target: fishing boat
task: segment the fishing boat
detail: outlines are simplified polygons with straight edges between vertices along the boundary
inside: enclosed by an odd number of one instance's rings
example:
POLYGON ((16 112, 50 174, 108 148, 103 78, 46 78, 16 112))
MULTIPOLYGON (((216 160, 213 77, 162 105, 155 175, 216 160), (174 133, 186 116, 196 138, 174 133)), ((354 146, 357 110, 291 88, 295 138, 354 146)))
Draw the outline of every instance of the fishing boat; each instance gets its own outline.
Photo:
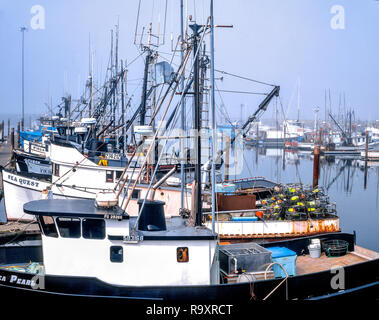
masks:
POLYGON ((259 132, 250 131, 247 137, 245 140, 248 144, 261 146, 264 147, 284 147, 286 143, 291 144, 302 141, 305 133, 304 128, 301 123, 295 120, 285 120, 282 125, 282 129, 280 130, 272 128, 265 128, 261 126, 259 132))
POLYGON ((40 238, 19 239, 0 246, 0 290, 4 299, 13 300, 21 295, 26 299, 41 298, 58 303, 68 297, 73 301, 85 297, 111 304, 116 301, 176 302, 229 303, 253 303, 259 301, 313 300, 336 299, 348 297, 371 299, 378 298, 379 278, 379 254, 355 245, 355 234, 335 233, 260 244, 252 243, 232 245, 220 245, 217 234, 205 227, 191 225, 181 217, 165 218, 162 201, 140 201, 141 211, 139 217, 131 217, 125 212, 116 207, 106 208, 99 207, 94 200, 38 200, 24 204, 25 213, 36 215, 41 231, 40 238), (317 258, 309 245, 318 241, 323 244, 317 258))

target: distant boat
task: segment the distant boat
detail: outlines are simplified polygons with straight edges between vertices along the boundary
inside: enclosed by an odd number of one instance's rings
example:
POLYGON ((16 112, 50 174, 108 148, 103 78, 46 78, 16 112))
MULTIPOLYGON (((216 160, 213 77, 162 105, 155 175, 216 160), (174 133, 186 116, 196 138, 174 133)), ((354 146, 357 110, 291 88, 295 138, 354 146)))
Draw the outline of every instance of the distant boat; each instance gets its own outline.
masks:
POLYGON ((261 146, 266 147, 284 147, 285 143, 301 142, 304 136, 305 132, 303 127, 300 122, 288 120, 283 122, 282 129, 278 130, 273 128, 260 127, 258 134, 252 129, 248 134, 245 140, 248 144, 261 146))

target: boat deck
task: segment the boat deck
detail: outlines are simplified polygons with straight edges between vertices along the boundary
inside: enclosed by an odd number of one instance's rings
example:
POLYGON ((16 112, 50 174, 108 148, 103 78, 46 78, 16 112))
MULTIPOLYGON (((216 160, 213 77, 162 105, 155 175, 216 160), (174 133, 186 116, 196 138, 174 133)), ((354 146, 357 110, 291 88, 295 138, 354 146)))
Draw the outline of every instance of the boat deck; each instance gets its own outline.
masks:
POLYGON ((296 271, 297 275, 307 274, 317 272, 319 272, 332 269, 334 267, 341 266, 341 267, 355 264, 367 261, 372 259, 379 258, 379 254, 373 251, 359 247, 360 246, 355 246, 355 251, 351 252, 346 255, 339 257, 329 257, 323 252, 319 258, 312 258, 310 255, 298 256, 296 262, 296 271))
POLYGON ((347 255, 339 257, 328 257, 323 253, 319 258, 313 258, 309 255, 303 256, 298 256, 296 263, 296 274, 300 275, 312 273, 319 272, 332 269, 334 267, 341 266, 341 267, 366 261, 368 260, 353 253, 348 253, 347 255))
POLYGON ((37 222, 35 221, 28 222, 20 221, 10 221, 4 224, 0 224, 0 238, 2 234, 3 235, 9 235, 13 233, 21 232, 28 233, 40 233, 40 230, 37 222))

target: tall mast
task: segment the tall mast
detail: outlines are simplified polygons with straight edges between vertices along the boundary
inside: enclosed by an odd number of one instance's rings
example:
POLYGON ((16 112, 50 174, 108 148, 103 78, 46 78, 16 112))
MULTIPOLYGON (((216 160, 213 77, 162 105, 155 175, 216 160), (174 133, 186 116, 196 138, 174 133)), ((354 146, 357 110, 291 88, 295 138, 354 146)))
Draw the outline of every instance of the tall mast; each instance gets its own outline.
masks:
POLYGON ((194 81, 194 103, 193 122, 193 126, 195 137, 195 144, 196 156, 194 177, 195 179, 195 204, 194 208, 196 217, 195 225, 200 226, 202 218, 201 216, 202 212, 201 189, 201 153, 200 122, 200 103, 199 80, 199 56, 198 52, 199 38, 199 31, 203 27, 195 23, 196 24, 189 25, 193 32, 193 41, 194 63, 193 75, 194 81))
POLYGON ((211 29, 210 40, 211 60, 211 68, 210 72, 211 86, 211 120, 212 138, 210 158, 211 160, 211 189, 212 205, 211 209, 212 219, 212 231, 215 232, 215 210, 216 212, 215 203, 216 203, 215 198, 215 186, 216 182, 215 175, 215 164, 214 162, 215 158, 216 132, 215 107, 215 89, 214 66, 214 27, 213 4, 213 0, 211 0, 210 7, 210 23, 211 29))
POLYGON ((297 122, 299 122, 300 106, 300 78, 298 78, 298 83, 297 98, 297 122))
POLYGON ((22 113, 21 126, 21 130, 24 130, 24 34, 27 29, 26 27, 21 27, 20 32, 21 30, 22 36, 22 113))
POLYGON ((120 62, 121 66, 121 110, 121 118, 122 130, 123 150, 124 154, 126 154, 126 148, 125 129, 125 100, 124 89, 125 91, 124 84, 124 79, 125 77, 123 63, 123 61, 122 58, 120 62))
POLYGON ((89 84, 90 94, 89 113, 88 117, 92 117, 93 113, 93 58, 91 50, 91 39, 89 34, 89 84))
POLYGON ((147 95, 147 87, 148 77, 149 65, 152 57, 151 56, 151 52, 150 48, 146 47, 146 53, 145 64, 144 75, 142 92, 142 96, 141 100, 142 102, 142 106, 140 114, 140 119, 139 124, 144 126, 145 122, 146 111, 147 95))
MULTIPOLYGON (((117 110, 117 116, 119 113, 119 101, 118 97, 119 91, 120 82, 115 83, 116 87, 114 93, 114 101, 115 99, 113 114, 113 119, 114 117, 113 128, 117 127, 116 126, 116 108, 117 110)), ((116 26, 115 45, 115 78, 117 78, 119 70, 118 69, 118 52, 119 32, 119 21, 118 21, 116 26)), ((119 148, 119 141, 118 136, 119 136, 118 132, 120 132, 117 130, 115 131, 113 131, 113 132, 115 139, 115 145, 118 150, 119 148)), ((116 79, 113 81, 117 81, 116 79)))
MULTIPOLYGON (((181 184, 181 208, 184 208, 184 193, 185 177, 185 173, 184 166, 185 168, 184 153, 184 140, 182 139, 180 144, 181 148, 181 184)), ((181 21, 180 25, 181 39, 181 45, 180 56, 182 62, 184 58, 184 23, 183 18, 184 20, 183 13, 183 0, 181 0, 180 3, 180 17, 181 21)), ((184 136, 185 129, 185 101, 184 96, 181 100, 181 135, 184 136)), ((182 93, 184 90, 184 71, 180 79, 180 89, 182 93)))

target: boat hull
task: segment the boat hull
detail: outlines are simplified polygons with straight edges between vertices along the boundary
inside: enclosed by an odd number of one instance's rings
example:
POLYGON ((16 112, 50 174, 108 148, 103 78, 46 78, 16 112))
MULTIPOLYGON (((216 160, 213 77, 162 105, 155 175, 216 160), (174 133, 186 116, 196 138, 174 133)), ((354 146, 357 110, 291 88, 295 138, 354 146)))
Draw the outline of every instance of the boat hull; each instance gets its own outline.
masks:
MULTIPOLYGON (((107 188, 104 186, 101 188, 90 187, 90 184, 87 180, 84 186, 67 184, 53 183, 29 177, 24 174, 15 173, 6 169, 2 169, 4 197, 4 203, 7 220, 12 221, 18 220, 29 221, 34 220, 33 216, 24 213, 23 209, 23 205, 30 201, 42 199, 42 190, 51 188, 53 199, 95 199, 97 193, 104 190, 113 189, 114 183, 107 188)), ((165 211, 168 216, 179 216, 181 193, 181 188, 162 187, 156 192, 155 199, 165 202, 165 211)), ((148 184, 144 185, 137 185, 139 196, 138 198, 132 198, 128 206, 128 213, 132 216, 138 215, 139 207, 137 201, 140 198, 144 198, 148 189, 148 184)), ((119 205, 122 206, 127 197, 126 189, 119 197, 119 205)), ((191 193, 186 193, 185 199, 187 203, 191 203, 191 193)))
MULTIPOLYGON (((252 222, 246 221, 215 221, 215 231, 219 234, 221 239, 256 239, 265 238, 269 239, 286 238, 307 236, 329 232, 340 232, 339 224, 339 220, 338 216, 333 218, 298 220, 268 221, 263 222, 259 221, 252 222)), ((205 225, 209 228, 212 228, 212 222, 208 221, 205 225)))
POLYGON ((15 152, 16 166, 18 172, 26 172, 32 174, 34 174, 40 178, 51 179, 52 169, 52 165, 50 161, 45 159, 44 157, 40 157, 32 154, 28 154, 19 152, 15 152))
MULTIPOLYGON (((0 268, 0 293, 2 297, 10 300, 18 298, 41 299, 45 302, 51 300, 61 302, 67 299, 73 301, 81 301, 80 299, 90 299, 94 302, 103 301, 110 303, 117 301, 171 302, 192 303, 196 302, 207 303, 253 303, 267 298, 271 301, 297 299, 301 300, 310 298, 335 299, 338 292, 338 298, 351 296, 355 298, 375 299, 379 297, 379 292, 375 289, 379 280, 379 258, 368 261, 344 267, 345 283, 345 290, 333 289, 331 285, 335 273, 330 270, 300 275, 291 276, 287 280, 287 285, 283 284, 274 290, 283 279, 279 278, 264 280, 256 280, 252 282, 228 283, 211 285, 140 286, 119 286, 106 283, 95 278, 85 277, 42 275, 31 274, 7 270, 0 268)), ((0 265, 16 265, 26 261, 43 261, 42 246, 34 244, 29 246, 24 244, 23 246, 7 245, 0 246, 0 265)), ((300 255, 305 245, 309 243, 312 237, 302 237, 304 238, 261 244, 267 247, 274 246, 285 246, 300 255)), ((322 239, 345 239, 353 249, 354 247, 355 235, 340 233, 335 234, 323 234, 322 239)))
POLYGON ((4 204, 7 220, 12 221, 16 220, 27 221, 35 220, 34 216, 29 215, 24 213, 23 208, 24 203, 35 200, 41 199, 42 194, 42 190, 46 189, 50 184, 49 182, 45 182, 30 178, 23 177, 15 174, 13 174, 3 168, 2 173, 3 184, 4 198, 4 204))

